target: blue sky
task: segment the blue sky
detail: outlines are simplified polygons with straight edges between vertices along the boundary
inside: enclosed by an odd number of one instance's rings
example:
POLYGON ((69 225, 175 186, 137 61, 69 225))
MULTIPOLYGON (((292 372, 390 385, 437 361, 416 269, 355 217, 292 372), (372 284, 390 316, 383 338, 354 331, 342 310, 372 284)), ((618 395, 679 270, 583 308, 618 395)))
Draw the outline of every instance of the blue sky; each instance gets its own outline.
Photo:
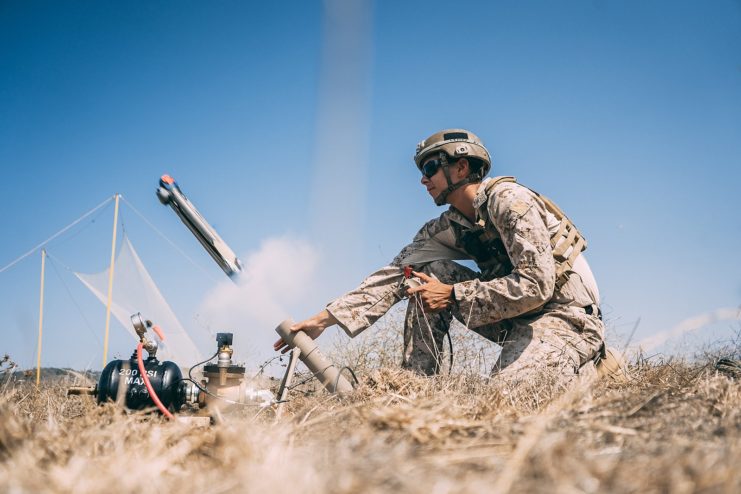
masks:
MULTIPOLYGON (((154 194, 159 175, 168 171, 235 251, 258 264, 267 249, 287 255, 269 292, 284 313, 303 319, 393 257, 425 221, 441 212, 426 195, 411 159, 416 142, 444 127, 466 127, 480 135, 494 157, 493 174, 508 174, 557 201, 589 239, 588 258, 597 277, 612 333, 626 336, 640 317, 636 339, 670 329, 693 317, 741 305, 741 225, 738 190, 741 180, 741 1, 709 1, 356 2, 343 9, 337 2, 0 2, 0 226, 0 266, 8 263, 117 191, 209 273, 196 269, 124 204, 121 223, 167 299, 186 326, 215 326, 193 311, 215 296, 224 277, 172 213, 158 203, 154 194), (313 273, 302 272, 302 259, 270 243, 276 239, 315 255, 313 273)), ((44 359, 49 365, 98 366, 104 310, 64 268, 95 273, 108 267, 113 209, 109 206, 47 247, 59 272, 47 270, 44 359)), ((6 315, 2 350, 26 367, 35 363, 40 257, 35 254, 0 274, 0 307, 6 315)), ((260 347, 268 345, 283 314, 273 313, 274 325, 262 318, 224 319, 260 347)), ((113 325, 112 350, 127 354, 131 344, 120 327, 113 325)), ((715 325, 730 332, 740 323, 728 319, 715 325)))

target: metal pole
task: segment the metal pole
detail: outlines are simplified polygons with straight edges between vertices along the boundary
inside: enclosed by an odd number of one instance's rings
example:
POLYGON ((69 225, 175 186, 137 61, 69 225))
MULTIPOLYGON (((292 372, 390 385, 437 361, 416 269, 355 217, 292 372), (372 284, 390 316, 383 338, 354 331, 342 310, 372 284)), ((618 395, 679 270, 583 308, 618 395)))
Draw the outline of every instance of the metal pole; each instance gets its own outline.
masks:
POLYGON ((38 340, 37 355, 36 387, 38 388, 40 384, 41 355, 42 347, 43 310, 44 298, 45 265, 46 251, 42 248, 41 253, 41 269, 40 292, 39 315, 38 340))
POLYGON ((291 350, 289 363, 287 367, 286 373, 283 378, 277 393, 278 402, 275 416, 276 420, 282 416, 283 406, 290 388, 293 377, 295 373, 295 368, 298 361, 301 351, 298 347, 291 350))
POLYGON ((115 253, 117 230, 117 221, 120 195, 115 193, 115 203, 113 228, 111 254, 109 274, 108 293, 106 309, 106 318, 104 343, 103 366, 104 368, 107 363, 107 356, 109 337, 110 317, 110 313, 112 301, 112 293, 115 262, 115 253))

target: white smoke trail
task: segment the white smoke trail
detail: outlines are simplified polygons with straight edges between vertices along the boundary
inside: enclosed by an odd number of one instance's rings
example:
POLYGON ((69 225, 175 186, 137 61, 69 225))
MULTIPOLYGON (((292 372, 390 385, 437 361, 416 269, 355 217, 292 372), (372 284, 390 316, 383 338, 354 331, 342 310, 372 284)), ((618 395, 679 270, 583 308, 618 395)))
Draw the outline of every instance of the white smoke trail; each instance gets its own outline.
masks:
POLYGON ((314 158, 314 171, 310 209, 311 227, 311 242, 290 237, 266 239, 258 250, 246 256, 245 272, 238 287, 225 280, 206 296, 199 310, 199 318, 208 322, 211 332, 226 331, 235 332, 235 350, 247 348, 249 362, 260 362, 272 356, 272 343, 278 338, 273 329, 283 320, 291 315, 297 320, 322 310, 326 297, 337 295, 359 281, 364 239, 363 221, 365 214, 366 188, 369 152, 372 44, 372 0, 324 0, 323 39, 314 158))
MULTIPOLYGON (((342 273, 356 277, 364 242, 362 223, 365 213, 366 188, 369 154, 372 42, 372 6, 370 0, 326 0, 324 4, 322 65, 320 74, 314 178, 312 192, 312 236, 336 266, 342 266, 342 273)), ((324 269, 328 276, 338 278, 338 270, 324 269)), ((339 277, 340 283, 347 283, 346 279, 339 277)))

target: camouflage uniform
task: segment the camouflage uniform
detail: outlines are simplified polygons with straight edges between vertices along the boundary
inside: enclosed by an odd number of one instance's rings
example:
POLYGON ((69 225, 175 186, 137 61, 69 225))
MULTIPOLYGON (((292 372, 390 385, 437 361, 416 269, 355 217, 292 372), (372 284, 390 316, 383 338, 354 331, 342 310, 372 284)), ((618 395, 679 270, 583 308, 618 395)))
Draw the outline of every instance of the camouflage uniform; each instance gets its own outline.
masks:
POLYGON ((451 308, 434 314, 423 314, 417 303, 410 301, 405 320, 403 365, 424 374, 433 374, 439 370, 440 349, 453 316, 477 333, 502 346, 500 357, 492 372, 515 382, 542 371, 569 377, 588 367, 603 343, 604 327, 599 316, 597 287, 583 255, 578 256, 571 270, 556 284, 556 266, 552 252, 551 235, 558 230, 559 222, 546 208, 541 198, 525 187, 513 182, 498 183, 493 187, 486 187, 487 178, 479 188, 473 204, 477 211, 477 223, 473 224, 462 214, 452 207, 426 224, 390 264, 367 277, 359 287, 329 304, 327 308, 349 336, 355 336, 372 324, 405 296, 403 266, 412 265, 418 271, 434 274, 444 283, 454 285, 454 302, 451 308), (481 271, 476 273, 452 260, 473 259, 481 271), (494 255, 481 249, 479 240, 488 234, 488 245, 498 246, 494 255))

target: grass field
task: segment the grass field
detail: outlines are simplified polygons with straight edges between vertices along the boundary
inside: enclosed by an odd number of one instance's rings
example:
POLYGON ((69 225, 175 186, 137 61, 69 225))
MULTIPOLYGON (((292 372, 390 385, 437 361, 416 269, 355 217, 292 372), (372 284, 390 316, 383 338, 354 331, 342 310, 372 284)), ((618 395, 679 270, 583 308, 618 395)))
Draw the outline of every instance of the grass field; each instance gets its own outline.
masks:
POLYGON ((209 428, 168 421, 155 414, 127 413, 110 405, 98 406, 88 397, 65 397, 67 382, 44 383, 40 388, 5 377, 0 387, 0 492, 278 492, 307 493, 406 492, 444 493, 451 492, 741 492, 741 386, 739 379, 715 371, 713 358, 691 362, 658 358, 633 360, 627 382, 600 381, 565 391, 542 381, 511 389, 477 372, 459 371, 433 378, 422 378, 402 370, 380 358, 364 351, 365 363, 359 374, 361 385, 353 395, 341 398, 320 392, 293 390, 279 420, 271 409, 243 408, 209 428))

